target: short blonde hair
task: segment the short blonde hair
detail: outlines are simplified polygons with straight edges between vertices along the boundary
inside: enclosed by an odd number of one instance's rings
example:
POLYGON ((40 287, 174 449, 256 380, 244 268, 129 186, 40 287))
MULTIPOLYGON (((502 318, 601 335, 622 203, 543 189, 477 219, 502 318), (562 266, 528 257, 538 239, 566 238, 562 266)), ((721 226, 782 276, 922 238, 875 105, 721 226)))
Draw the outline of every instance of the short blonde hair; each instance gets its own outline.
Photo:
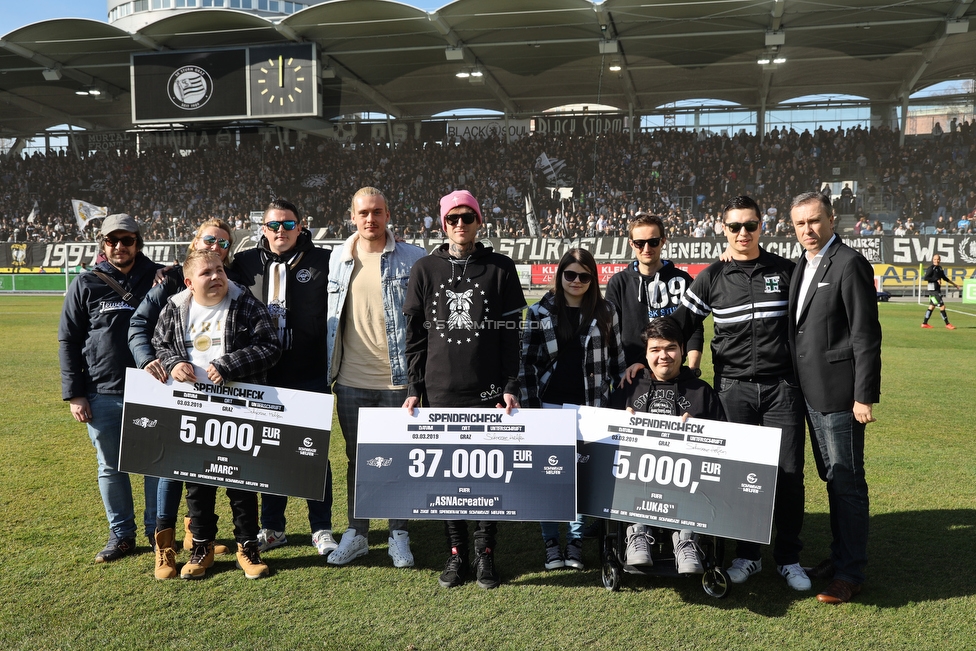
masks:
POLYGON ((193 248, 188 254, 184 262, 183 267, 184 277, 187 277, 200 266, 206 263, 213 261, 222 266, 220 256, 217 252, 208 249, 198 250, 193 248))
POLYGON ((353 195, 350 206, 350 216, 354 217, 356 213, 355 204, 355 199, 361 196, 377 196, 381 198, 388 211, 389 210, 387 200, 384 194, 379 189, 369 186, 367 186, 360 189, 353 195))

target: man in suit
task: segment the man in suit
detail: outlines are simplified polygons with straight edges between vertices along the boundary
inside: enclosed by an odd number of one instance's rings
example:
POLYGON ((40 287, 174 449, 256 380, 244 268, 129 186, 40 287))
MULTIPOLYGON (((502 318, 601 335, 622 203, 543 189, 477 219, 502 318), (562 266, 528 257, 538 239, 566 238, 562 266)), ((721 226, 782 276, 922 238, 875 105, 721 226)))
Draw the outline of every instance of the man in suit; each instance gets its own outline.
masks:
POLYGON ((807 252, 797 263, 790 290, 790 340, 800 386, 806 402, 814 454, 820 476, 827 484, 832 535, 831 558, 809 572, 812 577, 834 577, 826 589, 817 595, 820 602, 838 604, 847 602, 861 591, 867 557, 869 506, 863 461, 865 425, 874 421, 873 406, 880 398, 882 337, 871 265, 858 253, 841 242, 833 232, 834 216, 829 200, 821 193, 809 192, 799 195, 792 201, 791 216, 797 239, 807 252))

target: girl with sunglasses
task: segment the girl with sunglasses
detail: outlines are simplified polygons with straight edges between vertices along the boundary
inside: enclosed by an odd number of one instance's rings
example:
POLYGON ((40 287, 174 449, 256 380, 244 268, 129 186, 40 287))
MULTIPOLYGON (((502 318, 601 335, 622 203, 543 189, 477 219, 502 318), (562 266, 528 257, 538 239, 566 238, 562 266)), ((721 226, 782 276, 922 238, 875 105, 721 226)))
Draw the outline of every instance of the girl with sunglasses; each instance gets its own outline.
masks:
MULTIPOLYGON (((626 369, 624 352, 620 344, 620 330, 615 308, 602 297, 598 283, 597 266, 592 255, 584 249, 571 249, 560 259, 554 279, 554 287, 536 304, 529 308, 523 330, 523 363, 520 375, 522 390, 521 404, 525 407, 561 408, 563 404, 585 405, 597 407, 607 407, 611 387, 617 384, 626 369)), ((558 522, 542 522, 542 533, 546 548, 545 569, 568 567, 583 569, 582 554, 583 519, 579 517, 569 525, 565 552, 560 548, 558 522)))
MULTIPOLYGON (((129 346, 138 368, 143 368, 161 382, 167 381, 168 375, 158 359, 151 342, 158 319, 169 298, 185 288, 183 268, 176 266, 168 269, 160 282, 153 287, 130 319, 129 346)), ((157 518, 154 538, 155 546, 155 579, 176 578, 175 545, 175 526, 183 490, 183 481, 160 479, 157 490, 157 518)), ((224 265, 228 280, 235 281, 240 279, 239 275, 229 268, 233 238, 231 227, 223 220, 212 218, 203 222, 198 228, 187 251, 204 250, 216 251, 224 265)), ((192 539, 187 528, 189 517, 184 522, 185 535, 184 549, 192 548, 192 539)), ((228 552, 227 546, 215 545, 215 553, 223 554, 228 552)))

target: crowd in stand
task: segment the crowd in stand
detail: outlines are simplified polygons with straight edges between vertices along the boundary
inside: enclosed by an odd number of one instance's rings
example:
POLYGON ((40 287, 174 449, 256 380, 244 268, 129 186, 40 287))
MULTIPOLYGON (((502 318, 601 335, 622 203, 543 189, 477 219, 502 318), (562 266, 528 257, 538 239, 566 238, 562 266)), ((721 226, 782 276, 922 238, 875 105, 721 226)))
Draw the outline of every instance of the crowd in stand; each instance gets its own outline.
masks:
POLYGON ((741 193, 756 197, 766 212, 763 227, 768 234, 791 235, 786 213, 790 198, 800 192, 823 189, 833 167, 844 166, 857 184, 835 196, 835 209, 854 216, 856 235, 929 232, 944 234, 973 232, 969 215, 976 209, 971 168, 976 161, 975 125, 968 122, 933 131, 933 137, 912 137, 900 148, 898 133, 887 128, 803 131, 773 129, 764 139, 742 134, 731 137, 671 129, 641 133, 631 143, 629 134, 590 137, 532 136, 510 143, 471 140, 452 144, 406 142, 391 149, 387 144, 349 144, 309 138, 296 148, 247 145, 233 149, 203 148, 184 155, 169 148, 153 148, 142 152, 94 153, 82 160, 66 152, 0 158, 0 241, 72 241, 92 239, 93 228, 80 233, 70 204, 73 198, 135 216, 144 226, 146 240, 189 241, 194 225, 211 216, 245 228, 251 211, 262 210, 277 193, 304 208, 312 228, 324 228, 329 236, 345 237, 349 232, 348 197, 364 183, 386 190, 395 225, 402 236, 438 236, 437 198, 457 189, 467 189, 484 202, 487 236, 626 236, 626 224, 638 211, 661 215, 673 237, 721 237, 720 213, 727 198, 741 193), (546 175, 556 171, 573 196, 562 199, 546 175), (532 195, 535 219, 526 219, 525 195, 532 195), (537 162, 543 154, 555 165, 541 169, 537 162))

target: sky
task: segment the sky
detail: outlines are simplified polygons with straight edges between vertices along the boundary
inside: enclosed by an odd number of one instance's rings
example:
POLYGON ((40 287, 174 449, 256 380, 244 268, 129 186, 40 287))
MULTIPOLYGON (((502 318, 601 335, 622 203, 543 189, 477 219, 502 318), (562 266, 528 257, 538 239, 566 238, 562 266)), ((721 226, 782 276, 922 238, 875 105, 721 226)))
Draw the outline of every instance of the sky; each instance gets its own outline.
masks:
MULTIPOLYGON (((0 36, 5 35, 14 30, 32 23, 53 18, 87 18, 102 21, 107 21, 108 4, 106 0, 2 0, 3 9, 0 13, 0 36)), ((429 11, 434 10, 446 4, 448 0, 433 2, 429 0, 408 0, 404 3, 429 11)))

